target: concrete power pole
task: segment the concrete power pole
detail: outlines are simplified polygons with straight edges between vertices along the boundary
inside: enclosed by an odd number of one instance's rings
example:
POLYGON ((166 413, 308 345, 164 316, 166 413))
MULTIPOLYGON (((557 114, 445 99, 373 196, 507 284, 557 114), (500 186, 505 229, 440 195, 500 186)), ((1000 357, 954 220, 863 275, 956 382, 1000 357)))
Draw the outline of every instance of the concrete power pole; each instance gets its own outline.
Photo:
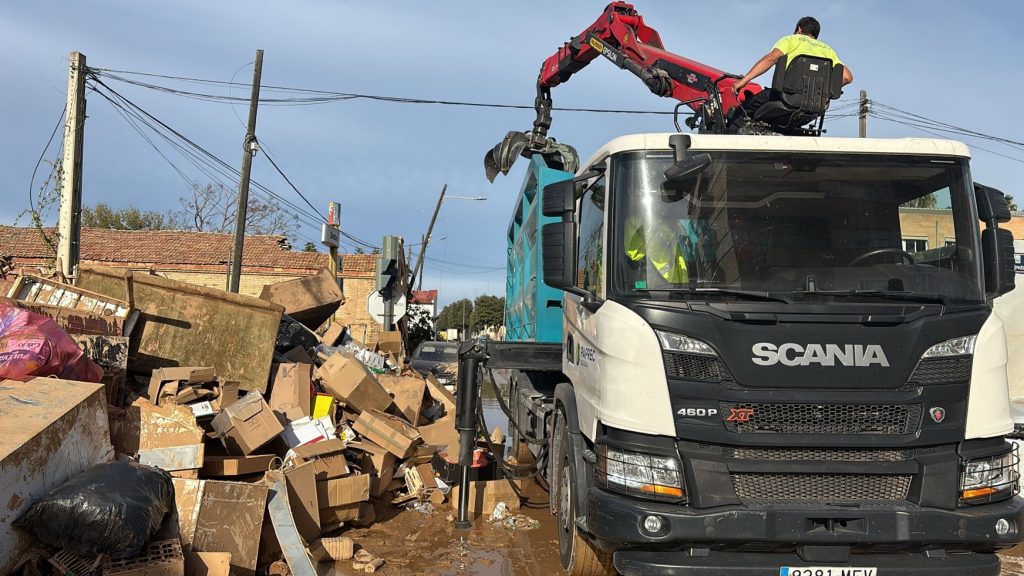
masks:
POLYGON ((422 269, 424 262, 425 254, 431 235, 432 231, 447 190, 447 184, 444 184, 436 205, 425 236, 423 238, 420 253, 410 281, 410 286, 414 285, 417 281, 417 277, 419 277, 419 289, 422 289, 422 269))
POLYGON ((859 121, 859 138, 867 138, 867 127, 868 101, 867 92, 861 89, 860 94, 859 121))
POLYGON ((263 58, 263 49, 257 49, 256 54, 248 120, 247 130, 243 145, 243 155, 240 179, 233 252, 231 259, 231 267, 228 282, 228 291, 235 293, 239 292, 249 188, 252 157, 256 154, 258 148, 255 133, 260 87, 263 58))
POLYGON ((84 126, 86 115, 85 87, 86 65, 86 58, 84 54, 73 51, 70 55, 64 139, 64 153, 62 161, 61 195, 58 228, 58 247, 57 260, 60 273, 66 278, 76 278, 80 254, 81 210, 81 191, 84 126))

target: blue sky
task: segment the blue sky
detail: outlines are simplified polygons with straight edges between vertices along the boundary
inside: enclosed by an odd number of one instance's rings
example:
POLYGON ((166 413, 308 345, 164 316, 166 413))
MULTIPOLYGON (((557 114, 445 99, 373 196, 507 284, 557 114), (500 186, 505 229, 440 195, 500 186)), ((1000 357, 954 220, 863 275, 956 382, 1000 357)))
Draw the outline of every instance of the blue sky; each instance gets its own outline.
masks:
MULTIPOLYGON (((64 104, 68 52, 86 53, 89 66, 248 83, 255 49, 265 49, 263 84, 418 98, 532 104, 537 70, 545 57, 599 16, 605 2, 471 2, 223 1, 5 0, 0 7, 0 66, 5 76, 0 94, 0 223, 9 224, 25 206, 32 168, 64 104)), ((831 44, 856 75, 845 96, 853 99, 861 88, 880 103, 989 134, 1022 141, 1024 121, 1019 111, 1024 82, 1012 63, 1024 50, 1019 27, 1024 11, 1021 2, 848 1, 827 3, 798 0, 636 3, 648 24, 659 30, 668 50, 740 75, 803 15, 815 15, 822 23, 821 39, 831 44)), ((384 234, 397 234, 418 243, 442 185, 448 182, 450 195, 487 196, 487 202, 445 201, 428 255, 440 261, 457 261, 484 268, 504 266, 507 218, 520 188, 523 166, 490 185, 483 176, 482 155, 509 130, 530 128, 532 111, 406 105, 356 100, 312 106, 261 106, 257 131, 289 178, 318 206, 341 201, 343 230, 376 244, 384 234)), ((90 95, 85 140, 83 200, 164 212, 175 208, 186 184, 99 95, 90 95)), ((196 101, 111 82, 111 86, 232 165, 239 165, 246 107, 196 101)), ((636 78, 600 59, 553 92, 556 106, 670 110, 675 102, 650 95, 636 78)), ((669 117, 556 113, 551 134, 578 147, 583 158, 618 134, 672 130, 669 117)), ((424 288, 440 288, 442 305, 458 297, 504 292, 504 272, 460 269, 435 261, 427 263, 424 288)), ((973 147, 975 179, 1024 199, 1019 183, 1024 172, 1024 151, 967 137, 965 141, 1013 158, 1006 158, 973 147)), ((252 177, 293 202, 301 202, 262 156, 255 157, 252 177)), ((871 118, 869 136, 929 136, 917 130, 871 118)), ((831 136, 856 136, 856 118, 841 118, 827 125, 831 136)), ((304 224, 297 245, 318 237, 318 230, 304 224)), ((203 182, 205 176, 175 158, 189 175, 203 182)))

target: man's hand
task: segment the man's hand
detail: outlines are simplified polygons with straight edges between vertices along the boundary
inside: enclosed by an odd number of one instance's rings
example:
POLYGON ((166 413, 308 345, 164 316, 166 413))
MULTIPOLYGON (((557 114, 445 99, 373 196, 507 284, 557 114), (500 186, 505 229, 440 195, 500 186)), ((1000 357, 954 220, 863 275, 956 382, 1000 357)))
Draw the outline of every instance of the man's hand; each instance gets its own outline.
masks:
POLYGON ((735 82, 731 87, 731 91, 734 96, 738 96, 739 93, 742 88, 745 87, 748 82, 741 79, 735 82))

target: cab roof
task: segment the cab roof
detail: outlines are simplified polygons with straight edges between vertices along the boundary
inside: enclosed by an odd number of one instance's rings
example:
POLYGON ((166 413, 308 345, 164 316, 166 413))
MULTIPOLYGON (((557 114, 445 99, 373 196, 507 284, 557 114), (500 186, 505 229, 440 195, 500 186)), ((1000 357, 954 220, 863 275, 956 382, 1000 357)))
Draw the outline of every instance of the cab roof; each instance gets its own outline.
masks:
MULTIPOLYGON (((777 151, 868 154, 883 154, 971 157, 968 147, 959 141, 941 139, 905 138, 884 139, 878 138, 837 138, 778 136, 748 136, 732 135, 688 134, 691 139, 691 149, 703 151, 728 150, 735 151, 777 151)), ((621 152, 643 150, 670 150, 669 139, 675 133, 649 133, 622 136, 612 140, 596 151, 580 169, 581 173, 598 160, 608 155, 621 152)))

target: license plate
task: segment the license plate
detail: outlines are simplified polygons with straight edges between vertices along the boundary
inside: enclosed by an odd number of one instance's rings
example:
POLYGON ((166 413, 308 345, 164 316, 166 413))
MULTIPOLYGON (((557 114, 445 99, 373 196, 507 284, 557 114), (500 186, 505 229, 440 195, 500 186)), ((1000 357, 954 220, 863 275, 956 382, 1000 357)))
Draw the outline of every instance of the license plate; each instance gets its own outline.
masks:
POLYGON ((780 568, 779 576, 878 576, 877 568, 873 567, 861 567, 809 566, 790 567, 786 566, 780 568))

